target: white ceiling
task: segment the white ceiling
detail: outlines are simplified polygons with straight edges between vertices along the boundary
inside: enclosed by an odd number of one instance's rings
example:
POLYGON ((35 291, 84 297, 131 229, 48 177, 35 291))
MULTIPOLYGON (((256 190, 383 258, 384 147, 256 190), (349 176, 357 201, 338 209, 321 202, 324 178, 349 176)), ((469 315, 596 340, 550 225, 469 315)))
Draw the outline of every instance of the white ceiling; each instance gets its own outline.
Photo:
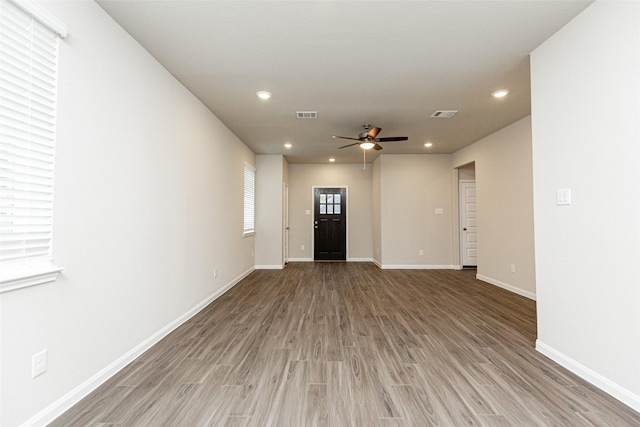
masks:
POLYGON ((591 1, 290 1, 98 0, 101 6, 257 154, 285 154, 291 163, 326 163, 331 156, 339 163, 362 162, 362 150, 356 146, 338 150, 351 141, 332 139, 331 135, 357 136, 366 122, 383 129, 378 137, 409 136, 409 141, 381 143, 385 150, 367 152, 367 162, 383 154, 452 153, 530 114, 530 86, 528 54, 579 13, 591 1), (429 116, 438 109, 460 110, 452 119, 433 119, 429 116), (318 119, 296 119, 298 110, 318 111, 318 119), (512 92, 499 101, 489 94, 504 87, 512 92), (268 90, 274 94, 268 102, 256 98, 257 90, 268 90), (433 148, 424 148, 425 141, 434 143, 433 148), (283 147, 286 142, 293 144, 291 150, 283 147))

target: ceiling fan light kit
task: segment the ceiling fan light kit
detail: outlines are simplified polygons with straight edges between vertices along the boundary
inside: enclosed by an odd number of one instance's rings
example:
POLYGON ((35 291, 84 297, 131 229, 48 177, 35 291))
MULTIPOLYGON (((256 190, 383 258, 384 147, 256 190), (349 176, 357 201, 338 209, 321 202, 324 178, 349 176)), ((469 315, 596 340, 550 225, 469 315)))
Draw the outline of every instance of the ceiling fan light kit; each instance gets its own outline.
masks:
POLYGON ((389 142, 404 141, 408 140, 408 137, 391 137, 379 138, 377 137, 382 129, 378 127, 372 127, 368 124, 363 125, 364 131, 359 134, 357 138, 333 135, 332 138, 337 139, 345 139, 357 141, 357 142, 340 147, 339 149, 350 147, 356 145, 365 150, 373 149, 377 150, 381 150, 383 147, 378 144, 378 142, 389 142))

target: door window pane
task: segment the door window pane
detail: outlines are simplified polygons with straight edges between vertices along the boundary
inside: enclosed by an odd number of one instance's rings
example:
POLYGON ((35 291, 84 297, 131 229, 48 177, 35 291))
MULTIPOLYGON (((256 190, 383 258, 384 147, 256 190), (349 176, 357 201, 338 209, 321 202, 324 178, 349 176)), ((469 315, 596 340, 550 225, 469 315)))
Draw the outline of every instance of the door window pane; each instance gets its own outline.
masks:
POLYGON ((326 214, 326 204, 320 204, 320 214, 326 214))

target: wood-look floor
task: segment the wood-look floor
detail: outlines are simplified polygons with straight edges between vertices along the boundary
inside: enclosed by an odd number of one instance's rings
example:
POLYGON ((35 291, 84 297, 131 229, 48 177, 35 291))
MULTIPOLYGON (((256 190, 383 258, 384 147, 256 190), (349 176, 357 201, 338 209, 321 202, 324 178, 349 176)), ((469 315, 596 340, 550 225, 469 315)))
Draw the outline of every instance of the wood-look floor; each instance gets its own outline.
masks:
POLYGON ((534 350, 536 327, 535 302, 474 279, 475 271, 381 270, 369 263, 291 263, 283 270, 260 270, 253 273, 53 422, 52 426, 458 426, 640 426, 640 415, 562 368, 534 350))

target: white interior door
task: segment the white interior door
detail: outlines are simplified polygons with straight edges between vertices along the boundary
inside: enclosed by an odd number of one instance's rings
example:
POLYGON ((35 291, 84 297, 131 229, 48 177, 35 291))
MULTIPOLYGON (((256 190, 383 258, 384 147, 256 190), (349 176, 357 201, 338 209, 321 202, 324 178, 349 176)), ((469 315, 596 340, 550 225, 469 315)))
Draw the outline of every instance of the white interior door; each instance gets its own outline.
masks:
POLYGON ((462 267, 477 267, 477 243, 476 220, 476 186, 475 181, 460 181, 459 194, 460 192, 460 220, 461 230, 460 235, 461 237, 462 267))
POLYGON ((283 235, 283 260, 284 264, 288 263, 289 247, 289 223, 288 202, 289 204, 288 195, 288 185, 283 183, 283 235))

